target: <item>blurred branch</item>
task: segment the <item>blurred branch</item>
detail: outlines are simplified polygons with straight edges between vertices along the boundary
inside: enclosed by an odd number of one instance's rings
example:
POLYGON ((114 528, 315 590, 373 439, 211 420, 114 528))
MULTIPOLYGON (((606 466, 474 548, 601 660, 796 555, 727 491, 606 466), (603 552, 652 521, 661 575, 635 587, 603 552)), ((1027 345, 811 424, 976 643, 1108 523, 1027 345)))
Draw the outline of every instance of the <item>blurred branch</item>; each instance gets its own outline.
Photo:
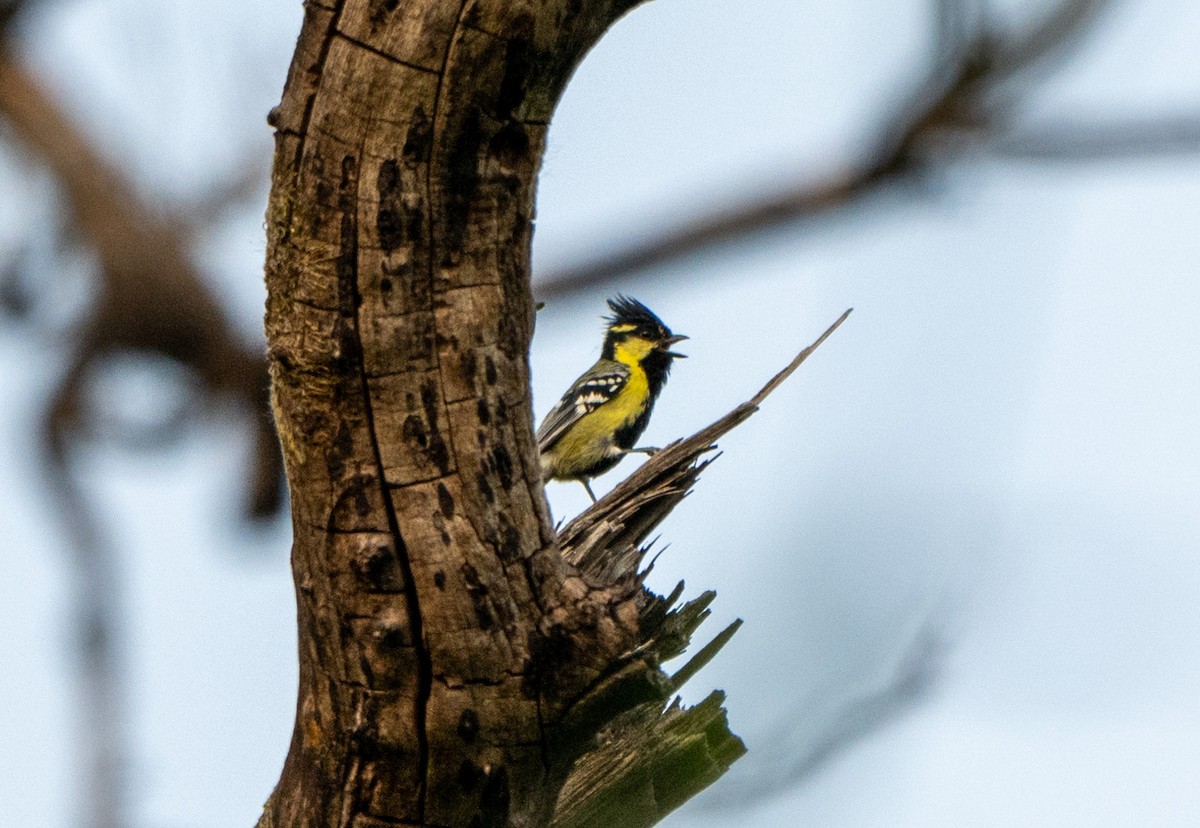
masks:
POLYGON ((1114 0, 1061 0, 1047 14, 1020 32, 1001 35, 989 31, 986 35, 993 38, 1000 44, 994 55, 992 71, 996 78, 1003 78, 1062 61, 1074 49, 1079 46, 1092 31, 1102 12, 1114 4, 1114 0))
POLYGON ((27 150, 52 170, 69 206, 73 224, 100 257, 102 281, 94 308, 78 333, 74 363, 57 395, 53 428, 68 431, 87 419, 80 387, 92 365, 118 350, 162 353, 194 371, 210 395, 232 394, 254 418, 258 433, 257 457, 249 499, 249 512, 257 517, 275 513, 279 506, 281 463, 268 412, 266 362, 258 351, 240 344, 172 223, 149 210, 138 198, 132 185, 98 153, 38 81, 21 66, 6 43, 0 42, 0 114, 27 150))
POLYGON ((973 152, 984 151, 1004 157, 1062 161, 1152 156, 1156 154, 1200 151, 1200 117, 1147 119, 1137 123, 1059 123, 1015 130, 1012 116, 1033 88, 1027 76, 1055 65, 1081 44, 1113 0, 1063 0, 1034 23, 1013 31, 990 22, 978 0, 935 0, 931 72, 891 117, 883 119, 871 149, 851 171, 819 181, 802 181, 750 202, 737 203, 725 194, 713 200, 720 207, 700 211, 649 241, 541 277, 534 286, 541 300, 611 283, 629 274, 691 255, 701 250, 746 238, 782 225, 811 220, 852 205, 899 182, 951 166, 973 152))
POLYGON ((1200 146, 1200 115, 1181 115, 1177 116, 1105 124, 1094 122, 1063 123, 1019 131, 991 143, 987 149, 994 154, 1005 158, 1060 162, 1106 160, 1132 157, 1195 153, 1200 146))
POLYGON ((255 515, 273 514, 280 505, 281 463, 267 408, 267 379, 263 355, 239 344, 185 248, 182 235, 139 201, 131 184, 97 152, 44 87, 21 66, 5 36, 21 2, 0 2, 0 116, 27 152, 51 170, 69 207, 69 222, 100 259, 101 283, 90 316, 76 329, 71 360, 44 416, 42 438, 48 483, 66 530, 73 585, 70 601, 79 656, 77 751, 84 778, 76 823, 97 828, 116 828, 129 823, 124 806, 127 763, 123 696, 117 632, 121 617, 116 552, 108 546, 69 468, 69 444, 94 417, 86 409, 84 386, 91 370, 103 359, 122 351, 162 353, 192 370, 211 396, 232 394, 257 421, 258 437, 250 510, 255 515))
POLYGON ((26 6, 26 0, 0 0, 0 37, 5 34, 10 24, 26 6))
POLYGON ((124 715, 123 673, 118 649, 120 618, 120 583, 116 552, 107 544, 68 467, 67 449, 62 431, 53 425, 58 419, 53 408, 42 437, 46 476, 67 536, 63 548, 68 553, 72 583, 69 600, 78 658, 77 708, 72 752, 82 774, 81 795, 74 804, 79 824, 91 828, 119 828, 129 824, 125 808, 128 762, 124 715))

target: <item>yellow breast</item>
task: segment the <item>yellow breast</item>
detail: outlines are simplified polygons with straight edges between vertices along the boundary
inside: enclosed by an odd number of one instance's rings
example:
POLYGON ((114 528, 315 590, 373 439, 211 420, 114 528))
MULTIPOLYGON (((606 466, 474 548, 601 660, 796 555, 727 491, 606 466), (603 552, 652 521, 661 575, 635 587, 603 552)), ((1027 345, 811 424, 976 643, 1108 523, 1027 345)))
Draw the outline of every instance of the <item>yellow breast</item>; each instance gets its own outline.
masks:
POLYGON ((645 371, 638 364, 630 365, 630 374, 624 386, 618 394, 583 417, 564 434, 542 458, 549 476, 556 478, 571 478, 581 476, 598 462, 621 452, 614 444, 615 433, 634 422, 645 409, 649 394, 649 386, 645 371))

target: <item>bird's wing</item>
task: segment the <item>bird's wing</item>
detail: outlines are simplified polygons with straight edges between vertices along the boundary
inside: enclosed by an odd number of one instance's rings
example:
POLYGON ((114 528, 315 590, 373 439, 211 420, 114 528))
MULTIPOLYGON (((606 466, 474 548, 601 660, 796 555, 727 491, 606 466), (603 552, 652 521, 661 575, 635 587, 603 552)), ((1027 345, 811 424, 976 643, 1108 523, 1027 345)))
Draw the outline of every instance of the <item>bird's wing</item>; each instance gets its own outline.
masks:
POLYGON ((629 369, 619 362, 602 360, 580 377, 576 381, 546 417, 537 431, 536 437, 540 452, 548 450, 577 422, 584 416, 617 395, 627 382, 630 374, 629 369))

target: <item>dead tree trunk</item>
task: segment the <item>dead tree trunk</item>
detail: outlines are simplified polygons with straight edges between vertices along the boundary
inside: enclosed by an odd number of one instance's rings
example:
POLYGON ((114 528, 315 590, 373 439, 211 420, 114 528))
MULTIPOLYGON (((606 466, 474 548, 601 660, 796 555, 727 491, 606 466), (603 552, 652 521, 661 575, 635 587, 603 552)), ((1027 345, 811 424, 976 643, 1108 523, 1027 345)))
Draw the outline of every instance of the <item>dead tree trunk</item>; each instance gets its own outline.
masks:
POLYGON ((693 482, 703 441, 666 453, 631 497, 608 498, 560 544, 552 527, 532 436, 528 354, 534 319, 528 270, 535 181, 551 111, 574 66, 613 21, 635 4, 626 0, 365 0, 323 4, 310 0, 282 102, 270 115, 277 139, 268 223, 267 328, 275 410, 291 490, 294 536, 292 559, 299 615, 300 685, 294 737, 280 781, 259 826, 441 826, 648 825, 714 779, 744 750, 726 726, 719 695, 689 711, 666 706, 677 685, 658 666, 685 646, 712 595, 678 608, 641 587, 639 543, 693 482), (575 767, 568 801, 557 798, 575 767))

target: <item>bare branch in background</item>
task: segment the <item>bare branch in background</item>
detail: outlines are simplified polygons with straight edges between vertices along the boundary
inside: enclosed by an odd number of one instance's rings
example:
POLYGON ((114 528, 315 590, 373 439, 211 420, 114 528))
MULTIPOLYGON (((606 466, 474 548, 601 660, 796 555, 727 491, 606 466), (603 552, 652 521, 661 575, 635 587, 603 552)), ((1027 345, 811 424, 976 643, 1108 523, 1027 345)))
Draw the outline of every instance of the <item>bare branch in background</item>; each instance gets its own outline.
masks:
POLYGON ((56 418, 52 415, 42 436, 43 455, 47 481, 67 536, 62 546, 69 556, 71 583, 69 606, 74 628, 77 677, 75 733, 72 754, 81 778, 75 812, 80 824, 89 828, 121 828, 129 823, 125 808, 129 740, 125 718, 125 672, 119 652, 121 579, 118 575, 117 552, 108 544, 70 470, 63 432, 52 425, 56 418))
POLYGON ((870 151, 849 172, 819 181, 804 180, 748 202, 723 194, 711 200, 719 207, 699 211, 650 241, 625 247, 612 245, 616 252, 542 276, 534 285, 539 298, 546 299, 607 285, 625 276, 778 227, 825 216, 906 180, 948 168, 974 153, 985 152, 1001 157, 1057 161, 1086 161, 1200 151, 1200 114, 1131 121, 1069 121, 1017 127, 1013 122, 1016 111, 1036 89, 1031 76, 1057 66, 1090 35, 1112 0, 1064 0, 1033 24, 1013 31, 989 22, 983 5, 975 0, 934 0, 931 72, 893 116, 882 121, 870 151))
POLYGON ((97 152, 38 81, 19 62, 9 48, 0 41, 0 114, 26 149, 52 170, 65 196, 74 229, 99 255, 102 280, 95 305, 77 333, 74 361, 56 395, 58 417, 50 425, 67 433, 89 418, 83 410, 82 384, 95 364, 117 352, 161 353, 194 371, 211 398, 224 395, 240 400, 257 427, 257 463, 248 497, 248 512, 256 517, 274 514, 279 509, 281 465, 267 406, 267 375, 262 353, 240 344, 171 220, 155 214, 142 203, 131 184, 97 152))
MULTIPOLYGON (((179 217, 155 213, 0 41, 0 116, 33 156, 52 170, 65 195, 73 228, 99 254, 102 281, 93 314, 78 331, 77 352, 46 416, 44 436, 51 487, 66 518, 76 587, 72 600, 81 657, 81 720, 88 727, 81 753, 90 777, 83 809, 92 825, 112 828, 123 823, 121 779, 126 768, 119 661, 115 648, 119 610, 115 554, 105 543, 69 470, 69 447, 91 417, 82 388, 93 367, 110 354, 130 351, 163 354, 193 370, 204 393, 197 400, 225 396, 239 400, 259 428, 248 509, 254 515, 272 515, 279 507, 281 465, 273 429, 267 417, 265 364, 257 350, 240 345, 187 247, 199 228, 257 193, 264 171, 252 167, 192 202, 179 217)), ((543 298, 592 288, 627 274, 776 227, 826 215, 980 153, 1011 160, 1086 162, 1200 150, 1200 117, 1183 114, 1155 119, 1061 119, 1045 124, 1016 124, 1016 114, 1030 97, 1036 77, 1053 70, 1093 34, 1111 0, 1062 0, 1029 26, 1004 26, 989 16, 984 0, 932 0, 935 17, 929 74, 896 111, 881 119, 875 139, 851 171, 824 180, 797 182, 757 201, 741 203, 725 194, 713 202, 734 207, 700 213, 651 242, 538 280, 535 291, 543 298)), ((933 675, 929 657, 937 630, 915 640, 911 652, 883 682, 831 714, 829 723, 799 756, 790 753, 781 767, 779 785, 808 777, 831 756, 888 721, 921 696, 933 675)), ((641 554, 635 542, 625 542, 686 490, 678 477, 663 477, 655 498, 625 501, 618 516, 609 497, 569 526, 563 536, 602 533, 626 556, 641 554)), ((24 5, 20 0, 0 0, 0 33, 24 5)), ((637 472, 643 477, 664 468, 672 455, 664 452, 637 472)), ((738 410, 747 417, 757 400, 738 410)), ((595 556, 577 562, 585 569, 595 556)))
POLYGON ((1143 156, 1164 156, 1176 154, 1194 154, 1200 146, 1200 116, 1180 115, 1179 116, 1114 122, 1102 125, 1084 121, 1073 123, 1065 121, 1051 126, 1019 130, 990 144, 986 149, 994 155, 1015 160, 1061 162, 1091 162, 1143 156))
MULTIPOLYGON (((119 828, 130 823, 125 804, 128 763, 123 670, 119 653, 121 606, 117 559, 70 470, 70 446, 96 418, 87 409, 85 385, 94 368, 112 355, 131 352, 162 354, 191 369, 206 392, 205 398, 224 396, 239 399, 257 425, 257 444, 247 510, 258 517, 276 513, 280 505, 281 460, 267 410, 267 380, 263 355, 239 343, 185 247, 185 232, 147 208, 117 169, 106 162, 37 79, 21 66, 6 36, 22 2, 0 3, 0 116, 27 152, 51 170, 68 206, 68 231, 97 252, 102 280, 89 315, 75 331, 70 362, 46 412, 42 427, 42 441, 48 487, 63 521, 72 582, 70 596, 78 669, 75 754, 82 774, 76 824, 97 828, 119 828)), ((25 297, 11 290, 15 279, 5 277, 5 309, 22 313, 25 297)))
POLYGON ((991 70, 996 79, 1004 79, 1033 70, 1044 69, 1056 65, 1069 56, 1092 32, 1103 12, 1114 5, 1114 0, 1061 0, 1050 11, 1022 31, 1005 33, 985 32, 986 36, 994 40, 998 47, 994 52, 991 70))

